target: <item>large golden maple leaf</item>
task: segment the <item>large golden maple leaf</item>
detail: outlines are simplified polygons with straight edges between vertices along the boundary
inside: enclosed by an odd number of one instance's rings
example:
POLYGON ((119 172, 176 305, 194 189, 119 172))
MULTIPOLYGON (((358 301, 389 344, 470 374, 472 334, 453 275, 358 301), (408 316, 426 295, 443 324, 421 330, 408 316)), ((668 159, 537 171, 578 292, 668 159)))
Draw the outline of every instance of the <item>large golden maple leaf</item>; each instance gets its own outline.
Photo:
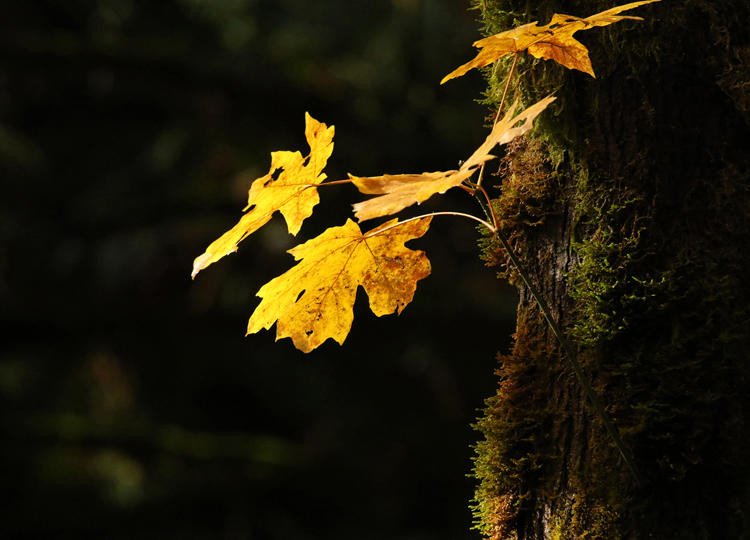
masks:
POLYGON ((394 219, 364 234, 356 223, 349 219, 344 226, 329 228, 317 237, 288 250, 299 263, 285 273, 264 285, 256 294, 263 299, 248 321, 247 334, 270 328, 276 322, 276 339, 291 338, 295 346, 303 352, 309 352, 331 337, 341 345, 349 333, 353 320, 353 307, 358 287, 362 286, 368 295, 371 310, 378 316, 402 311, 412 299, 416 289, 417 282, 430 274, 430 263, 424 252, 408 249, 403 245, 406 241, 420 237, 429 229, 431 217, 400 223, 394 219))

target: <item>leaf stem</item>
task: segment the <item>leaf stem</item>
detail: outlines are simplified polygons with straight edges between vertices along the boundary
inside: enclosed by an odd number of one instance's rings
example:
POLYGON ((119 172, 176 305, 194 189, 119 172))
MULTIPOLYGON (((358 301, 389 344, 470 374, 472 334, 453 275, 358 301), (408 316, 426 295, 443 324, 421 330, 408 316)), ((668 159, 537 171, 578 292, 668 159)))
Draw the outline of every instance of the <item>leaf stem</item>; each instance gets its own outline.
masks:
MULTIPOLYGON (((501 113, 503 108, 515 68, 517 64, 519 56, 517 51, 514 55, 514 59, 510 70, 507 79, 504 89, 500 104, 497 110, 493 123, 493 129, 499 119, 501 113)), ((481 187, 485 165, 485 163, 482 163, 478 177, 477 186, 481 187)))
POLYGON ((470 219, 479 223, 486 227, 491 233, 496 233, 495 227, 488 222, 476 216, 469 214, 459 212, 447 211, 442 211, 440 212, 433 212, 406 219, 382 228, 377 228, 373 231, 369 231, 363 236, 373 236, 405 224, 409 222, 429 217, 440 216, 455 216, 470 219))
POLYGON ((497 230, 498 228, 498 222, 496 214, 492 206, 491 200, 486 190, 481 185, 477 185, 477 189, 482 193, 486 201, 488 210, 492 220, 494 229, 497 230))
POLYGON ((327 182, 323 182, 319 184, 313 185, 311 186, 316 187, 335 185, 348 184, 352 183, 352 181, 349 177, 349 179, 338 180, 327 182))
POLYGON ((508 76, 504 89, 500 104, 497 111, 493 125, 496 124, 502 111, 509 88, 510 83, 519 57, 519 53, 517 51, 514 55, 514 59, 510 70, 508 76))
POLYGON ((304 189, 311 188, 316 188, 334 185, 348 184, 352 183, 352 179, 344 179, 342 180, 338 180, 327 182, 322 182, 318 184, 304 183, 287 183, 279 185, 275 184, 270 184, 264 187, 267 189, 278 188, 300 187, 304 189))

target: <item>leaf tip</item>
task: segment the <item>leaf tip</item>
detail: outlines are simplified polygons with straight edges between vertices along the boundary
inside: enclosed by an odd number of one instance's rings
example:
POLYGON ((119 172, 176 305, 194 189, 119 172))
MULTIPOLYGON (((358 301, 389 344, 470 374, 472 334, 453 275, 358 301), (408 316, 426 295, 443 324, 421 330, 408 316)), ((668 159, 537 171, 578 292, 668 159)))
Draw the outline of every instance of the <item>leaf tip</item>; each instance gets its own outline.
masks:
POLYGON ((463 76, 467 72, 471 69, 465 69, 465 65, 461 66, 445 76, 441 79, 440 84, 441 85, 453 79, 463 76))
POLYGON ((193 269, 191 275, 191 279, 195 280, 194 279, 199 272, 203 269, 210 264, 209 260, 211 256, 207 253, 204 253, 198 257, 194 260, 193 269))

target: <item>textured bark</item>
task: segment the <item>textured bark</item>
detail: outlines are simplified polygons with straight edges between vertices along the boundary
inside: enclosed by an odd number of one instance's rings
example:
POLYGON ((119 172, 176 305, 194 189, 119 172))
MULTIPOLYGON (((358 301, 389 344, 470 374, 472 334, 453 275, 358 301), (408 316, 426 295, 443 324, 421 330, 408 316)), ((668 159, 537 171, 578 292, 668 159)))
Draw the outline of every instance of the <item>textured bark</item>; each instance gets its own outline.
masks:
MULTIPOLYGON (((556 117, 549 113, 532 136, 510 148, 498 179, 504 188, 496 203, 504 231, 579 352, 579 357, 645 479, 635 482, 589 404, 527 290, 521 284, 516 339, 510 354, 500 356, 499 385, 477 426, 485 438, 477 444, 475 516, 481 533, 493 539, 603 538, 744 538, 748 533, 748 417, 750 327, 750 135, 747 82, 750 78, 750 47, 746 26, 750 12, 746 0, 667 2, 643 6, 637 12, 646 22, 626 22, 576 35, 590 48, 597 80, 550 63, 525 61, 512 91, 528 103, 555 88, 560 98, 556 117)), ((489 34, 536 19, 545 24, 553 12, 585 16, 615 5, 600 1, 539 1, 489 0, 478 2, 489 34)), ((489 263, 502 266, 501 276, 519 282, 500 247, 488 240, 485 252, 489 263)), ((489 80, 488 103, 495 102, 504 82, 502 65, 489 80)))

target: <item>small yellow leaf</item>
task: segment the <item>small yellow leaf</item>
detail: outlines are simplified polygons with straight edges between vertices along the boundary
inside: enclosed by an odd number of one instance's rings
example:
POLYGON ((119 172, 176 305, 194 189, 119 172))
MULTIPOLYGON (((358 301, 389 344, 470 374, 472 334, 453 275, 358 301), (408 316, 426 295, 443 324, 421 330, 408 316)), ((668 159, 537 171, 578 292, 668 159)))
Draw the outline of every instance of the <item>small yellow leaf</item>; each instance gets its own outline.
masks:
POLYGON ((444 77, 441 84, 449 80, 463 75, 470 70, 488 65, 508 54, 518 53, 526 50, 536 58, 553 60, 570 69, 575 69, 588 73, 593 77, 594 73, 586 47, 574 38, 573 34, 578 31, 611 24, 625 19, 642 20, 642 17, 617 15, 621 12, 661 0, 644 0, 615 7, 585 18, 580 18, 568 15, 554 14, 549 24, 541 26, 535 21, 475 42, 474 46, 480 49, 476 57, 444 77))
POLYGON ((483 143, 458 170, 439 172, 427 172, 420 174, 385 175, 373 177, 358 177, 350 175, 352 181, 361 193, 380 195, 353 205, 355 216, 360 222, 370 219, 394 214, 413 204, 423 202, 435 194, 444 192, 451 188, 456 187, 473 175, 476 170, 485 162, 495 157, 489 153, 497 144, 505 144, 527 132, 533 125, 533 120, 556 98, 549 96, 516 115, 517 102, 513 104, 503 118, 495 124, 491 132, 483 143))
POLYGON ((304 220, 312 214, 313 208, 319 201, 317 190, 314 186, 325 180, 326 175, 322 172, 333 150, 334 126, 328 127, 323 123, 319 122, 306 113, 305 118, 306 124, 305 135, 310 148, 310 153, 306 159, 299 152, 283 151, 272 152, 271 168, 266 175, 253 181, 248 194, 248 203, 244 210, 246 212, 235 226, 209 245, 205 252, 195 259, 192 274, 193 278, 203 269, 225 256, 236 251, 239 243, 270 220, 274 212, 280 211, 286 221, 289 232, 293 235, 297 234, 304 220))
POLYGON ((248 322, 247 334, 270 328, 276 322, 276 340, 289 336, 297 348, 304 352, 310 352, 330 337, 342 345, 350 330, 353 319, 353 310, 357 289, 361 285, 368 294, 371 310, 378 316, 402 311, 412 299, 416 289, 417 282, 430 274, 430 263, 424 252, 411 250, 403 246, 406 241, 420 237, 428 230, 431 218, 425 218, 397 224, 396 218, 363 235, 356 222, 349 220, 343 226, 329 228, 317 237, 288 251, 299 263, 282 275, 272 280, 261 288, 257 294, 262 300, 248 322))
POLYGON ((360 191, 365 194, 378 194, 379 196, 353 205, 355 216, 360 222, 370 219, 394 214, 407 207, 426 200, 436 193, 443 193, 449 189, 459 185, 474 173, 476 169, 439 172, 427 172, 420 174, 385 175, 374 177, 357 177, 350 175, 351 180, 360 191))
POLYGON ((550 104, 557 98, 550 95, 515 115, 517 101, 510 107, 502 119, 497 122, 484 142, 468 159, 461 167, 463 169, 478 166, 489 159, 494 158, 488 153, 497 145, 506 144, 517 137, 521 136, 532 128, 534 119, 550 104))
POLYGON ((536 40, 538 35, 545 31, 545 27, 539 27, 535 21, 474 42, 473 46, 480 49, 475 58, 459 67, 447 75, 441 80, 440 85, 451 79, 462 76, 471 69, 482 67, 490 64, 506 55, 521 52, 536 40))

